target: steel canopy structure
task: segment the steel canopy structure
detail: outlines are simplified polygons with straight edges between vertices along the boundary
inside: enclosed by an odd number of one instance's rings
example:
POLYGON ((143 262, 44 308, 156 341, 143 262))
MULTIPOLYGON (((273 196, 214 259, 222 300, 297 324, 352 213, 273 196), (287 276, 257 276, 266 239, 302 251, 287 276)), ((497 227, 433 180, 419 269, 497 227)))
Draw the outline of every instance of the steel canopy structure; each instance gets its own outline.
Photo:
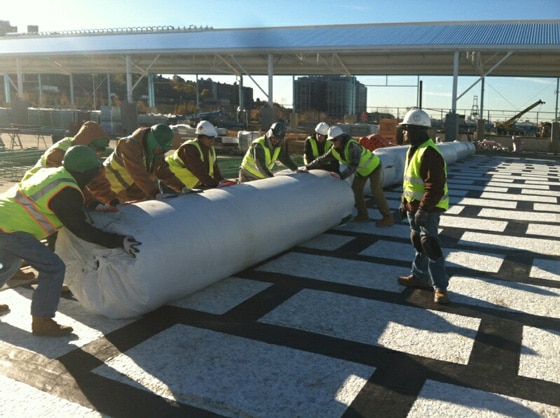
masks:
POLYGON ((9 34, 0 38, 0 72, 4 77, 7 98, 10 83, 17 89, 19 97, 23 98, 23 74, 106 74, 125 73, 127 77, 128 101, 132 104, 132 75, 148 76, 152 74, 269 75, 268 102, 273 102, 272 79, 273 75, 406 75, 453 76, 452 113, 456 114, 458 76, 477 76, 481 80, 487 76, 560 77, 560 20, 535 21, 435 22, 223 29, 189 27, 180 29, 168 27, 92 30, 55 33, 9 34))
POLYGON ((439 22, 259 28, 230 29, 194 28, 140 28, 29 34, 10 34, 0 38, 0 73, 5 75, 14 74, 66 74, 95 73, 104 74, 123 73, 127 71, 127 56, 130 60, 130 71, 139 74, 153 73, 162 74, 269 75, 272 69, 274 75, 317 75, 321 74, 362 75, 452 75, 454 70, 454 53, 460 54, 458 76, 481 76, 490 71, 493 76, 560 77, 560 20, 540 21, 439 22))

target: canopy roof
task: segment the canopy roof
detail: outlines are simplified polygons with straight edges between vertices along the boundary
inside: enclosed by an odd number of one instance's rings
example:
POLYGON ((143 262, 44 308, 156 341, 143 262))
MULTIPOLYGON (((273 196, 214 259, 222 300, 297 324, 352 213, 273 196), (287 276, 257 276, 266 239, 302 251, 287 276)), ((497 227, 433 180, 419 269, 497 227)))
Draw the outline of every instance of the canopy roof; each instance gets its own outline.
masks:
POLYGON ((127 55, 130 65, 129 71, 134 73, 236 75, 316 75, 323 74, 364 75, 453 75, 455 52, 459 53, 458 76, 480 76, 490 72, 494 76, 560 77, 560 20, 536 21, 439 22, 228 29, 198 28, 141 28, 34 34, 10 34, 0 38, 0 74, 61 74, 97 73, 101 74, 126 73, 127 55))

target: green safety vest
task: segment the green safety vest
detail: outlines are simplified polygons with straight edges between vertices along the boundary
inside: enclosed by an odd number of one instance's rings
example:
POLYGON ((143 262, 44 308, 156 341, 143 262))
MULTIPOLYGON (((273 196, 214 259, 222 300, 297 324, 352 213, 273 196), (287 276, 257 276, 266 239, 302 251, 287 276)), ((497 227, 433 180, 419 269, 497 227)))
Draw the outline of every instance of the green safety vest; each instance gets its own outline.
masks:
MULTIPOLYGON (((317 139, 311 136, 307 138, 311 146, 312 151, 313 159, 315 159, 319 156, 318 143, 317 139)), ((331 141, 329 140, 325 140, 325 144, 324 153, 326 153, 333 145, 331 141)), ((308 164, 312 161, 307 161, 307 157, 304 153, 304 164, 308 164)))
POLYGON ((52 150, 57 149, 61 149, 65 153, 72 146, 72 142, 73 138, 69 137, 65 137, 49 147, 42 155, 37 162, 34 167, 33 167, 26 172, 22 180, 28 179, 32 175, 42 168, 47 168, 47 156, 52 150))
POLYGON ((242 168, 250 173, 254 176, 261 179, 266 178, 264 174, 260 172, 251 151, 259 144, 262 146, 265 152, 265 163, 269 170, 273 170, 274 164, 278 157, 281 151, 281 147, 279 146, 274 149, 274 153, 271 155, 270 149, 267 147, 265 142, 266 140, 265 136, 256 139, 252 142, 250 150, 246 153, 243 159, 241 166, 242 168))
MULTIPOLYGON (((431 138, 420 145, 410 160, 409 159, 409 153, 407 153, 405 169, 403 179, 403 197, 407 202, 411 202, 414 200, 421 201, 425 191, 425 187, 424 182, 420 175, 420 168, 424 152, 430 147, 437 151, 441 155, 444 162, 444 171, 447 178, 447 167, 445 161, 441 152, 431 138)), ((449 206, 448 187, 446 181, 444 188, 444 194, 436 206, 436 207, 447 210, 449 206)))
POLYGON ((357 144, 361 146, 362 151, 360 160, 359 165, 356 171, 360 176, 364 177, 368 176, 380 165, 381 161, 379 157, 361 145, 356 141, 354 139, 350 139, 345 146, 343 155, 341 155, 337 149, 333 147, 332 155, 340 162, 348 166, 350 161, 349 150, 350 145, 352 142, 357 144))
POLYGON ((51 199, 64 188, 71 187, 81 192, 83 198, 83 193, 72 175, 62 167, 57 168, 41 168, 34 175, 14 186, 0 196, 0 210, 3 214, 0 218, 0 229, 6 233, 19 232, 26 232, 41 240, 54 233, 63 226, 61 222, 48 205, 51 199))
MULTIPOLYGON (((199 150, 200 158, 204 162, 204 156, 199 143, 197 140, 189 140, 184 144, 171 155, 166 158, 166 160, 172 172, 189 188, 192 188, 199 184, 199 179, 187 168, 182 160, 179 156, 179 150, 186 145, 193 145, 199 150)), ((213 178, 214 174, 214 165, 217 158, 215 149, 212 146, 209 156, 209 176, 213 178)))
MULTIPOLYGON (((134 179, 130 174, 117 154, 118 144, 113 152, 107 157, 103 163, 106 169, 105 172, 106 177, 111 185, 111 189, 117 194, 122 191, 127 189, 135 183, 134 179)), ((143 160, 144 166, 147 167, 147 159, 145 154, 143 160)))

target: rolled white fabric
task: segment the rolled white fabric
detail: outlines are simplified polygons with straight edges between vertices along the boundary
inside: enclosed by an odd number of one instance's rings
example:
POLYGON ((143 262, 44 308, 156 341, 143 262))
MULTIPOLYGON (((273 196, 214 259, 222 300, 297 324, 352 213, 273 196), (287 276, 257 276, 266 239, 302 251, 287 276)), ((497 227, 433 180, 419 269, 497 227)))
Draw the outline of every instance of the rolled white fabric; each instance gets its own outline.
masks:
MULTIPOLYGON (((402 183, 407 150, 410 148, 407 144, 402 146, 385 147, 375 149, 374 153, 380 157, 382 163, 383 173, 383 187, 386 187, 402 183)), ((469 142, 463 142, 455 141, 451 142, 441 143, 437 144, 445 160, 448 165, 465 158, 475 153, 475 147, 473 143, 469 142)), ((369 180, 364 187, 364 194, 371 196, 369 180)))
POLYGON ((345 218, 351 215, 354 204, 353 192, 347 182, 341 181, 319 169, 309 173, 293 174, 241 184, 225 188, 208 190, 203 193, 185 195, 161 201, 154 200, 119 207, 120 212, 109 214, 92 213, 94 225, 102 229, 132 236, 142 243, 137 257, 133 258, 122 249, 109 249, 83 241, 63 228, 58 235, 56 251, 67 265, 65 282, 78 300, 87 310, 111 318, 128 318, 141 315, 223 279, 335 227, 345 218))

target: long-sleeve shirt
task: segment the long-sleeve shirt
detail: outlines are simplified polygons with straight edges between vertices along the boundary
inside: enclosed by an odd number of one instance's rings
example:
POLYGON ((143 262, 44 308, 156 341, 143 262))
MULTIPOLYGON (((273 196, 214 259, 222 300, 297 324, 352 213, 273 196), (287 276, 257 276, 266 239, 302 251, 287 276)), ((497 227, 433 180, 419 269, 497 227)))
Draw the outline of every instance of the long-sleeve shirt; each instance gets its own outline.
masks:
MULTIPOLYGON (((273 177, 274 175, 268 168, 266 162, 265 152, 262 146, 259 144, 253 147, 254 158, 258 167, 260 171, 268 177, 273 177)), ((278 161, 279 161, 288 168, 293 171, 296 171, 298 167, 292 160, 285 146, 281 146, 280 152, 278 156, 278 161)), ((275 149, 271 150, 271 154, 275 151, 273 150, 275 149)))
MULTIPOLYGON (((362 152, 362 147, 359 143, 352 142, 349 147, 349 160, 347 164, 345 164, 345 168, 340 174, 341 179, 345 179, 355 173, 360 163, 362 152)), ((306 166, 307 169, 313 169, 320 168, 332 163, 334 161, 338 161, 336 157, 333 154, 334 146, 325 154, 319 157, 314 161, 306 166)), ((342 144, 342 150, 339 150, 340 153, 344 152, 345 144, 342 144)))
MULTIPOLYGON (((115 206, 120 203, 117 194, 113 191, 112 191, 110 182, 106 179, 104 167, 102 168, 97 176, 84 190, 85 199, 87 204, 95 204, 96 200, 107 205, 115 206)), ((65 154, 65 150, 58 148, 51 148, 46 155, 46 167, 61 167, 65 154)), ((90 142, 80 141, 73 141, 73 145, 88 145, 90 142)), ((77 135, 76 138, 80 138, 77 135)))
MULTIPOLYGON (((414 200, 411 202, 406 203, 408 212, 414 212, 421 206, 429 212, 438 211, 444 211, 435 205, 440 201, 444 194, 444 188, 446 183, 445 162, 443 158, 437 151, 430 147, 428 147, 423 155, 420 167, 420 174, 424 184, 424 193, 421 201, 414 200)), ((411 147, 408 151, 410 157, 416 152, 417 147, 411 147)))
POLYGON ((178 155, 185 165, 185 166, 192 174, 198 178, 201 184, 196 187, 216 187, 224 178, 221 173, 216 159, 213 165, 213 177, 209 175, 210 171, 210 161, 211 149, 207 147, 199 140, 199 145, 204 157, 203 161, 200 157, 199 150, 193 145, 186 144, 180 147, 178 151, 178 155))
MULTIPOLYGON (((315 157, 313 153, 313 148, 311 144, 312 139, 308 138, 304 143, 304 159, 309 165, 314 159, 324 155, 327 151, 325 149, 327 142, 325 141, 316 141, 318 155, 319 156, 315 157)), ((328 171, 339 173, 339 163, 335 158, 333 162, 332 160, 321 168, 328 171)))
POLYGON ((86 209, 82 203, 82 197, 79 191, 73 188, 68 187, 63 189, 53 197, 49 203, 49 207, 55 214, 66 228, 83 240, 109 248, 118 248, 123 246, 124 235, 108 232, 95 227, 87 221, 86 209))
POLYGON ((170 169, 163 155, 160 156, 146 166, 148 159, 147 152, 144 145, 144 137, 149 128, 138 128, 131 137, 119 140, 115 152, 134 181, 133 185, 127 189, 118 193, 119 198, 123 201, 142 199, 153 199, 159 192, 156 179, 160 180, 176 192, 180 193, 184 185, 175 175, 170 169))

